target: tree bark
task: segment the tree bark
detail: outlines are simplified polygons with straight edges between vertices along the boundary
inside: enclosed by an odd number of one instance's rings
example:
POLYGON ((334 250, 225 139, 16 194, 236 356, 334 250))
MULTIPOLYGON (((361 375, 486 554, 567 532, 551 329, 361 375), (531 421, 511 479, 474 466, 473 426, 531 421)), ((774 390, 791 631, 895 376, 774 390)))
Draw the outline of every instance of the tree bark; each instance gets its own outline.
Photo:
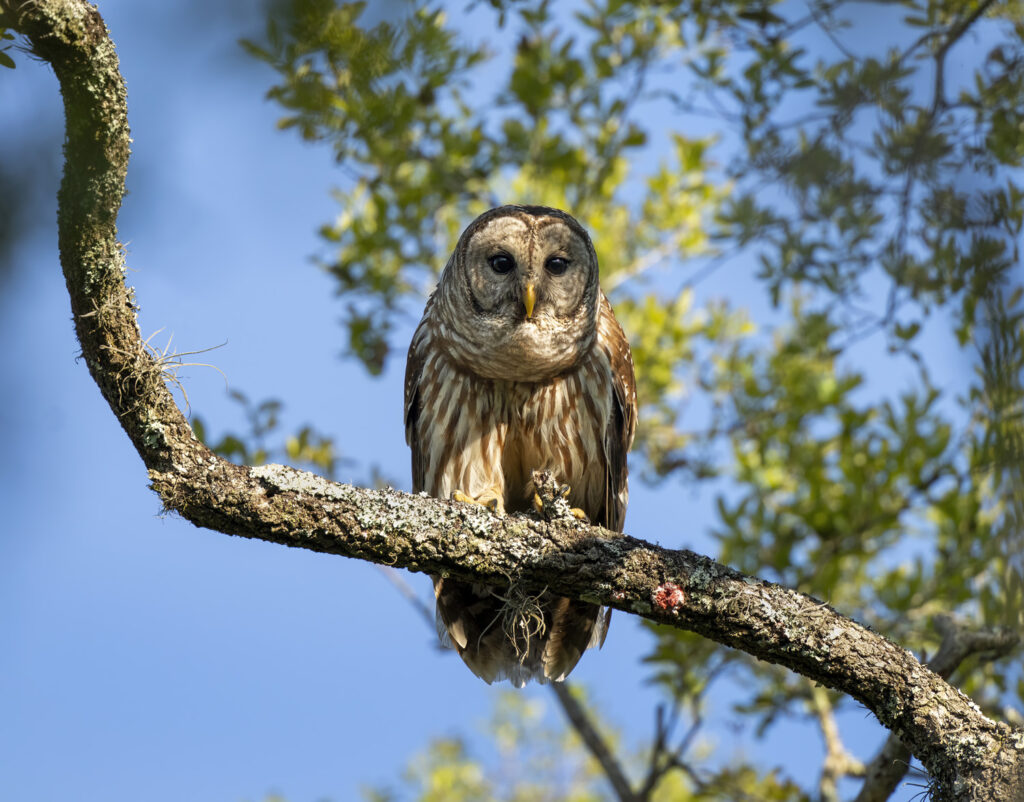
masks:
POLYGON ((736 571, 687 550, 673 551, 624 535, 568 521, 546 522, 524 517, 497 518, 483 508, 387 490, 367 491, 276 464, 250 468, 229 463, 199 443, 165 385, 175 361, 150 351, 139 334, 133 292, 124 282, 125 264, 116 229, 130 147, 125 91, 116 53, 98 10, 82 0, 0 0, 0 24, 26 36, 33 52, 51 64, 61 85, 66 117, 65 171, 59 194, 58 218, 60 255, 82 353, 89 371, 146 465, 153 487, 165 505, 196 525, 222 532, 468 580, 499 584, 518 583, 527 591, 547 589, 695 632, 797 672, 858 699, 918 757, 932 776, 935 799, 1019 802, 1024 796, 1024 732, 986 718, 972 701, 894 643, 845 617, 816 599, 736 571))

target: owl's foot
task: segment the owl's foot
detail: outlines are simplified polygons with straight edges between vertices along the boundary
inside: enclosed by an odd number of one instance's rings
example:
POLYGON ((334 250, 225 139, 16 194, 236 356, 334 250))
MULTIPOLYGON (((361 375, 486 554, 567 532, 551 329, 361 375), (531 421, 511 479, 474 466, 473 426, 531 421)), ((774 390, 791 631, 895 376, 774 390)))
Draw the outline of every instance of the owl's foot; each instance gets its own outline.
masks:
POLYGON ((548 520, 571 517, 586 522, 590 522, 585 512, 579 508, 569 507, 568 497, 572 488, 566 484, 559 484, 551 471, 533 471, 531 478, 534 487, 533 500, 534 507, 539 515, 548 520))
POLYGON ((503 492, 502 488, 496 486, 492 486, 476 497, 472 497, 457 488, 452 492, 451 499, 456 501, 484 506, 500 517, 504 517, 505 513, 503 492))

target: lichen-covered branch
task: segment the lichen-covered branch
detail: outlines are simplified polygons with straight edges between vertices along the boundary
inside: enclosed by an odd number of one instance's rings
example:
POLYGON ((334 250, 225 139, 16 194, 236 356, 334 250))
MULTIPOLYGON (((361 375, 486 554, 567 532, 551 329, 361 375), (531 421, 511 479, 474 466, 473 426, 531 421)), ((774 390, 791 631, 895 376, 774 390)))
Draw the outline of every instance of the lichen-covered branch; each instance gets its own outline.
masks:
POLYGON ((1019 800, 1024 733, 987 719, 969 699, 895 644, 805 595, 734 571, 707 558, 571 522, 496 517, 480 508, 385 490, 373 491, 337 484, 284 466, 240 467, 219 458, 198 441, 165 386, 167 364, 149 350, 139 335, 132 292, 124 283, 124 260, 116 229, 129 151, 125 91, 114 48, 97 9, 81 0, 0 0, 0 25, 25 35, 34 53, 51 63, 59 81, 66 111, 66 162, 58 213, 60 253, 82 353, 94 379, 141 456, 164 506, 197 525, 223 532, 473 581, 521 584, 525 590, 547 589, 692 631, 790 669, 859 700, 902 740, 931 772, 939 799, 1019 800))
MULTIPOLYGON (((979 654, 988 659, 995 659, 1010 652, 1019 643, 1019 635, 1003 631, 976 631, 956 621, 949 615, 940 615, 935 618, 935 627, 942 636, 940 647, 932 659, 927 662, 928 667, 944 679, 948 679, 968 656, 979 654)), ((909 769, 911 757, 910 751, 896 734, 891 734, 877 754, 863 770, 864 782, 854 802, 885 802, 892 794, 909 769)))

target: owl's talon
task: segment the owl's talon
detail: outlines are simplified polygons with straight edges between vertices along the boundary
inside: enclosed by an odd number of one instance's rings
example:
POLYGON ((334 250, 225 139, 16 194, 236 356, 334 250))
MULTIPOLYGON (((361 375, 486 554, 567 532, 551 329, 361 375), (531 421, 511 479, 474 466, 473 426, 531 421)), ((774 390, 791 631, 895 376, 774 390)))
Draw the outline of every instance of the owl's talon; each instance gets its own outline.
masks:
POLYGON ((458 489, 452 491, 450 498, 455 501, 483 506, 499 517, 504 517, 505 514, 504 503, 500 488, 492 486, 475 498, 458 489))
POLYGON ((544 515, 544 511, 545 507, 544 502, 541 498, 538 493, 534 492, 533 497, 533 504, 536 511, 539 515, 544 515))
POLYGON ((456 488, 451 494, 451 499, 458 502, 475 504, 478 503, 477 501, 456 488))
POLYGON ((537 470, 532 473, 531 478, 534 489, 532 496, 532 503, 537 513, 546 520, 566 519, 570 516, 577 520, 589 522, 589 518, 582 509, 571 507, 568 500, 572 487, 568 484, 559 484, 555 479, 551 470, 537 470))

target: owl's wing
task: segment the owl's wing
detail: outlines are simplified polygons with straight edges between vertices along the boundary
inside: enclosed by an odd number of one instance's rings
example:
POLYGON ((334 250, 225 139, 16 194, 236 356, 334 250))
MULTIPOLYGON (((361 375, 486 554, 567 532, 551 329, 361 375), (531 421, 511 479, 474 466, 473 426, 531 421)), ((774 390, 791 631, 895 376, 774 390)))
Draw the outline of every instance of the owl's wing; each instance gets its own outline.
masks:
MULTIPOLYGON (((416 330, 408 351, 404 389, 404 416, 406 440, 411 449, 412 459, 412 476, 413 492, 419 492, 424 489, 425 477, 425 463, 422 446, 417 433, 421 403, 420 398, 421 383, 424 379, 423 371, 429 352, 429 329, 426 314, 416 330)), ((431 304, 428 302, 427 314, 431 304)))
POLYGON ((627 454, 634 439, 637 417, 637 402, 634 369, 628 341, 621 327, 615 318, 609 303, 602 293, 598 340, 607 357, 612 375, 613 400, 611 420, 606 431, 604 447, 605 451, 608 490, 607 494, 605 527, 622 532, 628 500, 628 483, 627 454))

